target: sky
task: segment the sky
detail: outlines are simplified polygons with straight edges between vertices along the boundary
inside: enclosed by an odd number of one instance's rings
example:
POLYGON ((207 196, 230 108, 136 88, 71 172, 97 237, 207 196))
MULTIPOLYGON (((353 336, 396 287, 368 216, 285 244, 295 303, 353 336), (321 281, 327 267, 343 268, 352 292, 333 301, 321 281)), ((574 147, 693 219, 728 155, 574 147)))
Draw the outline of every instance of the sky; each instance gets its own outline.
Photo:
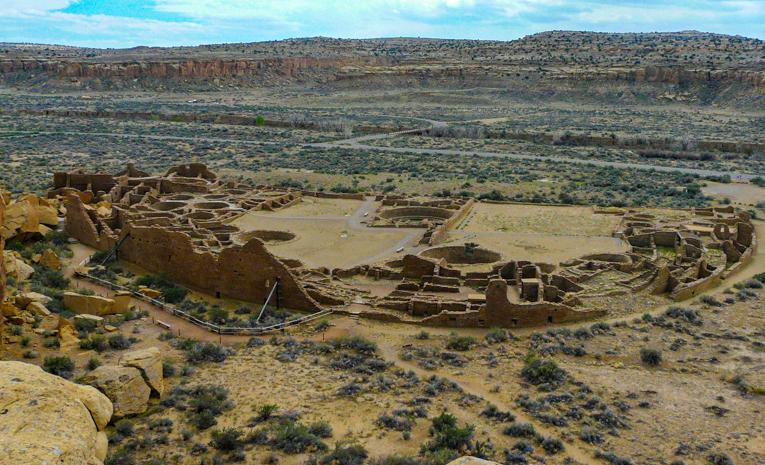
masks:
POLYGON ((248 42, 319 36, 342 38, 419 37, 470 39, 511 40, 530 34, 551 30, 580 30, 604 32, 641 32, 695 30, 765 39, 765 1, 727 0, 670 1, 658 0, 260 0, 0 0, 0 42, 14 42, 69 45, 104 48, 125 48, 137 46, 169 46, 248 42))

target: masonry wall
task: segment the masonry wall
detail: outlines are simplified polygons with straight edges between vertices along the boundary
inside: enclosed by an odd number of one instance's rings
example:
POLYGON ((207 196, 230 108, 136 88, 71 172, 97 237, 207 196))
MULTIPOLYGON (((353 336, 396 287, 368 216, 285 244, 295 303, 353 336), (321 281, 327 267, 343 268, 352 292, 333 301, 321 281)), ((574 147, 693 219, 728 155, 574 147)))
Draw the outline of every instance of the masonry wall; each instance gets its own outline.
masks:
POLYGON ((222 250, 218 256, 209 252, 196 250, 192 245, 190 237, 183 233, 171 231, 156 227, 132 227, 128 238, 120 248, 120 257, 155 273, 166 272, 175 281, 210 295, 232 298, 262 304, 269 295, 277 277, 281 277, 281 304, 287 308, 309 312, 321 311, 320 306, 305 292, 289 269, 267 250, 260 239, 252 239, 242 246, 231 246, 222 250))

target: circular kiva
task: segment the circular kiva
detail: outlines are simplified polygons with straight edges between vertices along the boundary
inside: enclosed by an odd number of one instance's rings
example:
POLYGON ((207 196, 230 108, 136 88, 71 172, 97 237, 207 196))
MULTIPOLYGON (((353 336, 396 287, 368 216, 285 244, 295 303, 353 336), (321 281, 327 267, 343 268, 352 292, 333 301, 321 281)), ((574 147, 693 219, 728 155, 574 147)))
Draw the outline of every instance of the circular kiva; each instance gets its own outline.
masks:
POLYGON ((428 249, 421 252, 420 256, 428 258, 439 259, 443 259, 452 264, 481 264, 492 263, 500 261, 502 257, 498 252, 492 251, 484 248, 476 247, 468 247, 464 245, 458 245, 456 246, 447 246, 428 249))
POLYGON ((218 210, 228 208, 231 206, 225 202, 212 202, 199 202, 192 205, 194 209, 211 210, 218 210))
POLYGON ((172 211, 181 209, 187 206, 187 203, 182 201, 162 201, 151 205, 151 209, 158 211, 172 211))
POLYGON ((254 238, 256 238, 266 243, 281 243, 291 241, 296 239, 297 235, 288 231, 264 230, 254 230, 252 231, 242 232, 233 237, 235 243, 244 244, 254 238))

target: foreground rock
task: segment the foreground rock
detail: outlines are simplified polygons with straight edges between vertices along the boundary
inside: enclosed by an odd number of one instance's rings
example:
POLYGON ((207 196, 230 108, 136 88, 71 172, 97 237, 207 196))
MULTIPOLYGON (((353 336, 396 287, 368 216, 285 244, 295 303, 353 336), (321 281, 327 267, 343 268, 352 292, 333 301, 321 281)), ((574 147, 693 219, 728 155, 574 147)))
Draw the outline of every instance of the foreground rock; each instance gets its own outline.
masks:
POLYGON ((498 463, 493 461, 482 459, 476 457, 470 456, 465 456, 454 460, 447 465, 499 465, 498 463))
POLYGON ((161 395, 164 391, 163 368, 161 355, 159 349, 155 347, 130 352, 124 355, 121 362, 122 366, 137 368, 141 373, 146 383, 156 395, 161 395))
POLYGON ((46 373, 37 366, 18 362, 0 362, 0 404, 3 414, 0 423, 0 462, 12 464, 102 465, 107 449, 107 436, 102 430, 112 417, 112 404, 105 396, 92 387, 77 385, 59 377, 46 373))
MULTIPOLYGON (((64 302, 67 307, 74 312, 80 314, 87 314, 99 316, 105 316, 124 313, 127 311, 127 305, 122 297, 118 300, 92 295, 84 295, 72 292, 64 292, 64 302)), ((130 302, 128 297, 127 302, 130 302)))
POLYGON ((112 401, 114 409, 113 415, 116 419, 145 412, 148 406, 151 390, 144 380, 140 370, 132 367, 116 366, 101 366, 90 372, 85 378, 85 383, 96 388, 103 393, 112 401))

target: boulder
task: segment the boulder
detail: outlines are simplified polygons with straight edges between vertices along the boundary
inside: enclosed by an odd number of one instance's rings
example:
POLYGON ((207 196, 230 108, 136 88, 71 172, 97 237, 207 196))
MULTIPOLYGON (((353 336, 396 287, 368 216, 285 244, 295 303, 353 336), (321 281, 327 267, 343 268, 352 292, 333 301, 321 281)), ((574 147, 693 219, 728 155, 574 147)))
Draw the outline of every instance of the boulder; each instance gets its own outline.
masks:
POLYGON ((18 307, 12 304, 8 301, 3 301, 0 305, 0 314, 4 317, 9 318, 18 316, 18 307))
POLYGON ((144 380, 141 373, 137 368, 122 366, 101 366, 92 371, 85 377, 84 382, 96 388, 107 396, 112 402, 114 409, 113 419, 118 419, 128 416, 142 413, 147 410, 151 390, 144 380))
POLYGON ((26 292, 15 296, 15 304, 18 308, 22 309, 26 309, 29 304, 33 302, 38 302, 43 304, 47 304, 48 302, 52 301, 52 298, 42 294, 34 292, 26 292))
POLYGON ((40 302, 32 302, 26 307, 26 311, 33 315, 48 316, 52 313, 40 302))
POLYGON ((72 292, 64 292, 64 301, 66 306, 72 311, 79 314, 90 314, 100 316, 105 316, 124 312, 114 308, 115 300, 93 295, 84 295, 72 292))
POLYGON ((8 205, 6 211, 5 220, 2 230, 2 235, 3 239, 8 240, 18 236, 21 240, 25 240, 29 234, 37 233, 40 225, 37 215, 33 207, 26 201, 19 201, 17 200, 8 205))
POLYGON ((130 352, 123 355, 121 362, 122 366, 133 367, 139 369, 146 383, 156 395, 161 395, 164 391, 163 370, 161 354, 158 348, 154 347, 144 349, 130 352))
POLYGON ((56 208, 47 200, 36 196, 32 194, 24 194, 17 199, 16 202, 27 201, 34 211, 40 224, 51 226, 57 226, 58 222, 58 217, 56 208))
POLYGON ((91 322, 97 327, 103 326, 104 318, 95 315, 85 314, 79 314, 74 316, 73 320, 76 322, 78 320, 83 320, 91 322))
POLYGON ((58 336, 61 342, 60 351, 69 351, 78 347, 80 340, 77 336, 77 332, 73 324, 66 319, 59 316, 58 327, 58 336))
POLYGON ((36 271, 29 265, 25 263, 17 252, 9 251, 3 251, 3 259, 7 276, 21 281, 26 280, 36 271))
POLYGON ((129 291, 117 291, 115 295, 111 298, 114 302, 112 307, 113 311, 117 314, 122 314, 128 311, 132 297, 132 293, 129 291))
POLYGON ((498 463, 493 461, 482 459, 476 457, 470 456, 464 456, 454 460, 447 465, 499 465, 498 463))
POLYGON ((39 265, 45 267, 56 270, 60 269, 61 265, 60 259, 58 257, 52 249, 47 249, 41 256, 38 262, 39 265))
POLYGON ((111 401, 95 389, 75 384, 45 372, 37 366, 19 362, 0 362, 0 403, 3 407, 2 421, 0 421, 0 462, 14 464, 101 465, 105 457, 106 435, 100 431, 110 420, 112 413, 111 401))
POLYGON ((145 287, 141 287, 138 291, 139 293, 144 295, 150 298, 157 299, 161 297, 162 293, 158 290, 152 289, 145 287))

